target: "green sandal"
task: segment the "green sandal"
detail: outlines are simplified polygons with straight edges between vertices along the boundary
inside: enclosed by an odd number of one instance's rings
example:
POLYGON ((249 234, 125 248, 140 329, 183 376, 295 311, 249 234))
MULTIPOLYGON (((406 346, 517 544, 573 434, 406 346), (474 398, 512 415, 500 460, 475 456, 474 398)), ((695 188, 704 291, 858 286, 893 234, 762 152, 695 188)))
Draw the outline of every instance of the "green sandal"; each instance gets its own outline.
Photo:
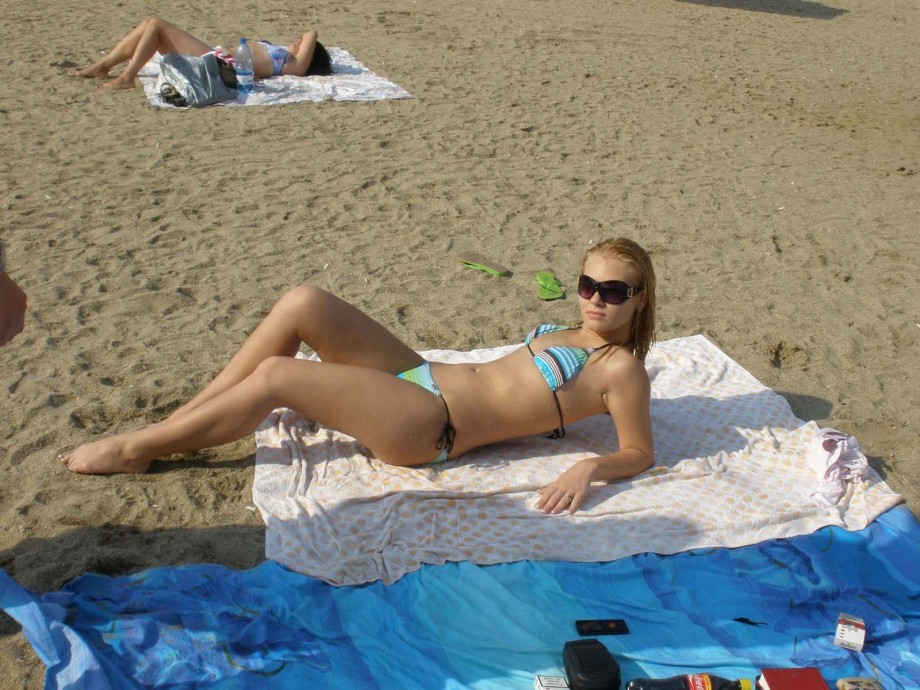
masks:
POLYGON ((480 254, 472 251, 465 251, 457 254, 457 259, 469 268, 483 271, 497 277, 502 276, 511 275, 511 270, 502 265, 487 259, 480 254))
POLYGON ((556 279, 551 271, 542 271, 536 273, 536 281, 538 285, 538 295, 541 299, 549 301, 562 298, 565 293, 564 289, 559 285, 556 279))

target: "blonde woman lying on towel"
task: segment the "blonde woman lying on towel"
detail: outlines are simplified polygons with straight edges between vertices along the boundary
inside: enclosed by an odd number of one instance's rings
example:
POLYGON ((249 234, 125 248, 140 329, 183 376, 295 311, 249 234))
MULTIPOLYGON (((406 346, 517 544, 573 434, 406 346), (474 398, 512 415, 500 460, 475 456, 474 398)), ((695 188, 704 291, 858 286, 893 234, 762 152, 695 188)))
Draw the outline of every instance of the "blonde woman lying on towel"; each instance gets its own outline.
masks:
MULTIPOLYGON (((91 66, 69 72, 72 76, 106 78, 113 68, 127 61, 127 67, 114 79, 98 86, 100 90, 133 88, 135 78, 142 68, 157 52, 164 54, 171 52, 201 55, 214 51, 214 47, 202 41, 176 26, 156 17, 150 17, 142 22, 129 33, 103 58, 91 66)), ((250 43, 255 77, 263 78, 280 74, 297 76, 331 74, 331 63, 328 51, 317 41, 317 32, 311 30, 290 46, 284 47, 261 41, 250 43)))
POLYGON ((565 427, 585 417, 609 412, 618 434, 619 449, 598 448, 598 455, 579 461, 540 491, 539 508, 549 513, 578 510, 594 482, 629 478, 652 466, 654 454, 650 415, 650 382, 643 363, 654 336, 655 276, 648 253, 630 239, 604 240, 587 251, 578 287, 581 327, 573 328, 544 324, 534 329, 520 349, 489 363, 430 363, 364 313, 319 288, 303 285, 286 292, 221 373, 201 393, 160 423, 85 445, 59 458, 73 471, 84 473, 145 472, 155 457, 225 444, 251 434, 274 408, 285 407, 360 440, 378 459, 394 465, 415 466, 443 462, 476 447, 538 433, 565 436, 565 427), (314 349, 322 361, 294 359, 302 342, 314 349))

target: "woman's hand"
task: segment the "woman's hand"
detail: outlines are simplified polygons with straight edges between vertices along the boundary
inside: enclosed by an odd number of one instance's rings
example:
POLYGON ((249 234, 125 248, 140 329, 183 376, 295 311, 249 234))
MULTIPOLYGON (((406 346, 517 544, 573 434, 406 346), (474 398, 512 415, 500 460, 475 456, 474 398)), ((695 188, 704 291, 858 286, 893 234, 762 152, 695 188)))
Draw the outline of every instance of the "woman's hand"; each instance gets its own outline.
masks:
POLYGON ((537 507, 545 513, 558 514, 567 509, 570 514, 575 512, 583 502, 588 492, 596 470, 596 464, 593 457, 580 461, 561 474, 555 481, 538 491, 541 497, 537 503, 537 507))

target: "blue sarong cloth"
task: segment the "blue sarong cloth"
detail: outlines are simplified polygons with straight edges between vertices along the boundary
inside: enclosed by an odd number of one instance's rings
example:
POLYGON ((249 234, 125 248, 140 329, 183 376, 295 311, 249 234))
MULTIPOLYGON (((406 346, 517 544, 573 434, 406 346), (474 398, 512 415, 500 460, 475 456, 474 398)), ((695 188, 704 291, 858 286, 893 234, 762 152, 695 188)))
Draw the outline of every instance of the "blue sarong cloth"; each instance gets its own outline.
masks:
POLYGON ((335 587, 268 562, 245 572, 208 564, 155 569, 126 577, 82 576, 55 593, 32 595, 0 570, 0 605, 17 620, 47 667, 47 688, 173 688, 268 689, 309 688, 475 690, 531 689, 535 673, 562 675, 561 652, 564 641, 577 638, 573 622, 580 618, 625 618, 631 634, 600 638, 620 661, 624 682, 636 677, 662 677, 703 670, 727 677, 754 677, 762 667, 817 666, 831 686, 840 676, 877 676, 886 690, 920 688, 920 526, 908 510, 899 506, 857 533, 832 527, 807 535, 733 549, 698 550, 669 556, 643 554, 607 563, 522 562, 489 566, 460 563, 424 567, 392 584, 335 587), (836 618, 841 611, 864 618, 868 633, 864 651, 857 653, 833 645, 836 618))

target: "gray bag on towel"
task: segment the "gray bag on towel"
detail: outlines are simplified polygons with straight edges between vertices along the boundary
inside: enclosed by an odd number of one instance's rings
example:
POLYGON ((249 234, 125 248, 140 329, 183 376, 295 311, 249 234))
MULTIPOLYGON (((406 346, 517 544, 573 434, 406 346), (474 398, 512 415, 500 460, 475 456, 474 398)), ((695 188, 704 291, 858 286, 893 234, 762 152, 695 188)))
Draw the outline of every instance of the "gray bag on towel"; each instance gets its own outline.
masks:
POLYGON ((227 85, 222 77, 219 62, 214 54, 210 53, 200 56, 178 53, 166 53, 160 63, 161 82, 160 87, 160 94, 168 104, 183 107, 201 107, 218 103, 236 98, 236 90, 227 85))

